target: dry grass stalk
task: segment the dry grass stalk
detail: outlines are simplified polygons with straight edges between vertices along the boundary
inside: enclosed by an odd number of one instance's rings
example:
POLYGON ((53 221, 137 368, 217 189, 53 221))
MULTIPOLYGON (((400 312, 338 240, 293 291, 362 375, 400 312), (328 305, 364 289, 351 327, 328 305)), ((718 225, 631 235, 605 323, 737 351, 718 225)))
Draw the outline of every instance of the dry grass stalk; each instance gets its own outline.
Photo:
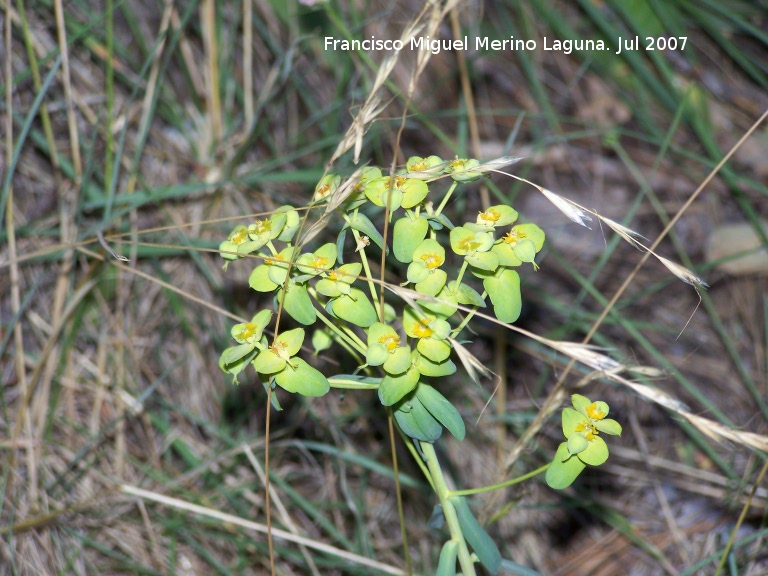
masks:
POLYGON ((271 531, 272 535, 276 538, 302 545, 308 548, 332 555, 340 559, 357 565, 369 567, 394 576, 401 576, 406 573, 398 568, 369 559, 323 543, 313 539, 302 537, 274 527, 269 529, 266 525, 248 520, 210 508, 201 506, 128 485, 121 485, 120 489, 127 495, 152 501, 192 513, 215 519, 227 523, 265 534, 271 531))

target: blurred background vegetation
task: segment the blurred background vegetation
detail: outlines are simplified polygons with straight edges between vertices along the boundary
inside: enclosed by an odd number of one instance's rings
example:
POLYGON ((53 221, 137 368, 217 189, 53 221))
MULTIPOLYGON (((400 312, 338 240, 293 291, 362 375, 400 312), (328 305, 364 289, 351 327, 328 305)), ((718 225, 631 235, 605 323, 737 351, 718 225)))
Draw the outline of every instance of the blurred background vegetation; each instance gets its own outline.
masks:
MULTIPOLYGON (((253 380, 235 387, 216 365, 232 324, 268 304, 247 287, 248 266, 236 262, 224 273, 215 250, 233 227, 286 203, 304 207, 389 54, 324 50, 323 39, 398 38, 426 6, 414 1, 304 2, 270 0, 0 1, 3 36, 0 293, 2 302, 0 341, 0 574, 269 574, 264 483, 266 401, 263 387, 253 380), (125 485, 179 500, 162 504, 126 491, 125 485), (183 502, 233 516, 215 518, 182 507, 183 502)), ((623 363, 650 367, 636 377, 681 399, 695 412, 738 430, 768 435, 768 262, 768 131, 762 122, 711 180, 707 175, 768 108, 768 3, 758 2, 580 0, 576 2, 459 1, 440 24, 439 37, 534 38, 538 50, 501 52, 443 51, 432 56, 407 99, 417 55, 404 49, 380 92, 383 109, 362 140, 361 162, 388 166, 413 154, 472 157, 524 156, 515 172, 654 239, 694 194, 657 252, 690 268, 712 286, 698 293, 652 259, 636 270, 642 256, 599 227, 587 230, 568 221, 531 188, 493 176, 486 192, 545 228, 548 238, 538 273, 525 275, 521 326, 549 338, 582 341, 626 278, 632 280, 591 339, 623 363), (542 50, 543 39, 602 39, 612 50, 567 53, 542 50), (685 50, 643 50, 647 38, 687 38, 685 50), (637 37, 642 49, 615 54, 617 39, 637 37)), ((580 479, 572 490, 556 494, 537 479, 504 494, 484 516, 505 557, 544 575, 710 574, 724 557, 726 574, 768 574, 765 455, 735 443, 722 444, 655 405, 597 378, 580 392, 607 400, 625 430, 605 467, 580 479)), ((280 396, 285 411, 270 414, 271 524, 353 555, 345 558, 275 537, 276 574, 402 574, 404 564, 386 423, 374 394, 332 393, 315 401, 280 396)), ((444 437, 438 444, 459 487, 496 482, 511 448, 533 419, 568 361, 536 343, 479 322, 470 350, 502 377, 499 391, 458 376, 443 389, 465 415, 469 435, 462 445, 444 437)), ((406 451, 399 451, 410 553, 416 573, 433 573, 442 537, 427 524, 435 501, 406 451)), ((517 459, 515 471, 522 474, 549 460, 562 432, 554 416, 517 459)), ((473 213, 482 206, 480 188, 453 200, 448 216, 473 213)), ((315 361, 330 372, 349 371, 348 361, 332 353, 315 361)), ((351 151, 336 161, 332 170, 346 174, 355 169, 351 151)), ((578 369, 566 379, 570 391, 587 372, 578 369)))

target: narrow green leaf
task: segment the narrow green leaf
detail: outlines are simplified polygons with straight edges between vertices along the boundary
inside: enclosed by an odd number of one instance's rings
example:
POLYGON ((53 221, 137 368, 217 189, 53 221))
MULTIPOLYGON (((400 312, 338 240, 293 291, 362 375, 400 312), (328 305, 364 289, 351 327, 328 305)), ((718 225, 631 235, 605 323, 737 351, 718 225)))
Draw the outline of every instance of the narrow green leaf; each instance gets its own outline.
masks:
POLYGON ((495 543, 476 519, 470 510, 466 499, 462 497, 451 497, 450 502, 454 505, 462 531, 466 540, 480 560, 484 567, 493 575, 497 574, 500 568, 502 557, 495 543))
POLYGON ((417 440, 433 443, 442 435, 442 427, 438 421, 432 416, 415 396, 410 396, 399 404, 398 409, 394 411, 394 416, 402 431, 408 436, 417 440))
POLYGON ((438 576, 456 576, 456 566, 458 551, 458 542, 449 539, 443 546, 439 558, 439 563, 435 575, 438 576))
POLYGON ((358 231, 361 232, 370 238, 379 248, 384 249, 383 240, 383 236, 382 236, 368 217, 361 213, 357 213, 350 218, 349 222, 349 226, 358 231))
POLYGON ((463 440, 466 432, 463 420, 457 409, 439 392, 434 388, 424 382, 420 382, 417 387, 415 394, 423 406, 458 440, 463 440))

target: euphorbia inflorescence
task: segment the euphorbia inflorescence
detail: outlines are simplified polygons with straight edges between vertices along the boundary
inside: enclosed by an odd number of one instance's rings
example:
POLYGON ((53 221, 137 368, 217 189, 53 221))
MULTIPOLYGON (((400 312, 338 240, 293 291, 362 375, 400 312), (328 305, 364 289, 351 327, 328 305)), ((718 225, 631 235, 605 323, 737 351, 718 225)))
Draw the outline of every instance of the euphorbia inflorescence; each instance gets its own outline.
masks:
MULTIPOLYGON (((462 330, 480 309, 504 323, 516 322, 522 310, 521 279, 517 269, 528 263, 538 270, 537 256, 544 246, 545 232, 534 223, 518 223, 519 212, 507 204, 490 205, 464 221, 454 224, 442 211, 459 188, 517 160, 509 157, 482 164, 474 159, 444 160, 434 155, 409 157, 404 170, 389 174, 374 166, 356 171, 355 180, 344 181, 338 174, 326 174, 315 187, 312 203, 305 215, 338 213, 342 224, 335 241, 313 247, 296 236, 303 229, 311 239, 315 224, 303 222, 294 206, 283 206, 267 217, 235 227, 219 247, 226 264, 249 256, 256 260, 248 281, 254 291, 271 297, 271 305, 230 331, 236 344, 223 351, 218 365, 235 379, 250 365, 270 390, 277 388, 307 396, 323 396, 332 386, 377 390, 380 402, 389 409, 401 432, 419 447, 432 479, 440 475, 432 446, 445 428, 461 441, 466 433, 462 417, 433 382, 458 370, 452 358, 462 330), (334 346, 343 348, 358 364, 353 374, 326 376, 304 358, 305 327, 313 327, 311 342, 315 355, 334 346), (390 302, 372 262, 384 264, 383 278, 389 287, 404 298, 390 302), (284 313, 291 319, 274 323, 275 334, 269 332, 275 311, 284 313), (304 327, 291 327, 291 320, 304 327)), ((586 466, 603 464, 609 453, 601 434, 620 434, 621 426, 606 418, 609 406, 574 394, 573 407, 562 412, 565 438, 547 472, 547 483, 556 488, 567 487, 586 466)), ((453 509, 452 538, 442 550, 440 564, 453 574, 462 531, 475 535, 471 545, 476 556, 492 574, 497 571, 502 558, 463 500, 434 483, 444 509, 453 509)), ((466 543, 460 565, 472 567, 466 543)), ((275 394, 270 397, 279 410, 275 394)))
MULTIPOLYGON (((518 212, 504 203, 485 208, 469 221, 455 226, 441 211, 458 186, 476 180, 505 162, 481 164, 475 159, 444 160, 434 155, 409 158, 403 171, 388 175, 375 166, 360 170, 356 182, 343 182, 339 175, 327 173, 315 187, 314 204, 328 202, 345 189, 347 195, 333 204, 345 222, 336 240, 312 249, 294 244, 301 223, 297 209, 285 205, 267 217, 236 227, 219 248, 227 262, 249 256, 259 258, 249 278, 249 285, 257 292, 274 295, 273 311, 280 309, 302 326, 325 325, 312 336, 316 349, 325 349, 335 341, 363 361, 359 370, 370 376, 380 370, 379 396, 383 404, 399 409, 407 401, 412 409, 415 392, 430 379, 455 373, 451 342, 469 318, 456 317, 459 306, 470 307, 469 317, 490 298, 495 316, 503 322, 515 322, 521 310, 520 277, 514 268, 533 260, 544 244, 544 232, 533 223, 517 224, 518 212), (375 246, 387 250, 381 231, 362 208, 384 208, 393 220, 391 249, 395 260, 407 266, 399 280, 420 295, 417 306, 403 305, 398 314, 388 302, 380 309, 380 287, 373 283, 366 253, 375 246), (359 261, 344 263, 343 253, 359 254, 359 261), (444 188, 440 203, 431 197, 436 186, 444 188), (356 236, 352 252, 346 244, 349 230, 356 236), (359 285, 367 282, 368 290, 359 285)), ((259 315, 259 322, 240 325, 233 335, 238 344, 223 352, 219 366, 236 378, 249 363, 272 383, 309 396, 325 390, 312 373, 313 386, 302 385, 294 374, 309 375, 308 366, 298 355, 304 332, 291 331, 277 335, 269 346, 263 333, 272 315, 259 315)), ((421 430, 436 430, 424 420, 435 416, 426 409, 421 430)), ((435 433, 422 434, 419 439, 433 441, 435 433)))
POLYGON ((602 401, 593 402, 584 396, 575 393, 572 397, 573 408, 567 406, 562 413, 562 429, 567 441, 560 444, 553 461, 546 473, 547 483, 554 488, 564 488, 570 485, 587 465, 598 466, 604 463, 609 455, 607 444, 600 435, 601 432, 608 435, 621 435, 622 427, 616 420, 606 418, 609 412, 609 405, 602 401))

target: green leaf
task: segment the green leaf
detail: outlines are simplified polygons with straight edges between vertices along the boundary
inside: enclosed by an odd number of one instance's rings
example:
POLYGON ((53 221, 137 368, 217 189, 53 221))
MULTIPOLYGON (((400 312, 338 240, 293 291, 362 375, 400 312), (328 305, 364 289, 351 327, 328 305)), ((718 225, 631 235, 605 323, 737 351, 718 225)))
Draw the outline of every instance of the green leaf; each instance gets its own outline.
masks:
POLYGON ((451 247, 456 254, 464 256, 470 251, 470 247, 475 234, 475 232, 465 227, 456 227, 451 230, 449 238, 451 247))
MULTIPOLYGON (((597 436, 590 440, 586 448, 577 454, 577 457, 586 464, 594 466, 598 466, 607 461, 609 454, 608 448, 605 442, 601 437, 597 436)), ((573 435, 573 437, 578 435, 573 435)))
POLYGON ((243 358, 256 348, 253 344, 243 344, 225 349, 221 356, 220 361, 222 365, 227 366, 232 364, 243 358))
POLYGON ((316 282, 315 287, 318 293, 331 298, 335 298, 341 295, 342 293, 339 289, 337 282, 326 278, 322 278, 316 282))
MULTIPOLYGON (((224 351, 219 359, 219 367, 223 372, 231 374, 233 377, 233 383, 238 383, 237 375, 243 371, 248 364, 258 352, 258 349, 252 347, 251 351, 238 359, 230 362, 225 362, 225 356, 230 348, 229 348, 224 351)), ((239 346, 235 346, 234 348, 239 348, 239 346)), ((237 354, 233 354, 235 357, 237 354)))
POLYGON ((304 396, 317 397, 325 395, 330 390, 330 385, 328 381, 322 373, 308 364, 301 358, 294 358, 290 361, 292 366, 288 366, 283 370, 275 375, 275 380, 279 386, 292 393, 298 393, 304 396))
POLYGON ((263 264, 254 268, 249 277, 249 283, 250 287, 259 292, 270 292, 276 289, 279 286, 271 280, 268 274, 270 266, 263 264))
POLYGON ((520 266, 522 264, 522 260, 516 255, 513 246, 501 240, 492 247, 491 251, 499 256, 499 263, 501 266, 510 267, 520 266))
POLYGON ((596 429, 607 434, 612 435, 616 435, 620 436, 622 432, 622 428, 620 424, 615 420, 611 419, 604 419, 594 423, 596 429))
POLYGON ((344 226, 340 231, 337 237, 336 243, 337 249, 337 259, 340 264, 343 264, 343 259, 344 245, 346 238, 347 231, 348 227, 344 226))
POLYGON ((403 193, 397 186, 398 176, 393 183, 389 176, 384 176, 368 183, 365 188, 365 195, 375 205, 382 207, 389 205, 391 213, 399 208, 403 199, 403 193))
POLYGON ((362 233, 370 238, 380 249, 384 249, 383 241, 383 237, 376 228, 369 218, 363 214, 358 212, 349 219, 348 225, 352 228, 362 233))
POLYGON ((316 202, 329 199, 337 190, 341 182, 341 178, 339 175, 330 173, 323 177, 320 182, 316 185, 315 192, 313 196, 313 201, 316 202))
POLYGON ((532 223, 516 225, 513 230, 518 237, 532 241, 535 247, 535 251, 539 252, 542 248, 545 241, 545 233, 540 227, 532 223))
POLYGON ((429 192, 427 184, 422 180, 411 178, 407 178, 400 187, 403 194, 401 206, 406 209, 411 208, 422 202, 429 192))
POLYGON ((304 325, 312 325, 316 320, 316 312, 309 295, 305 284, 297 284, 289 279, 285 294, 283 305, 285 311, 294 319, 298 322, 304 325))
POLYGON ((414 350, 411 357, 413 366, 423 375, 429 377, 438 377, 447 376, 456 373, 456 365, 449 359, 439 363, 431 361, 416 350, 414 350))
POLYGON ((495 205, 490 207, 478 215, 477 220, 477 224, 483 224, 495 227, 499 227, 509 225, 516 221, 518 217, 518 212, 510 206, 506 205, 495 205))
POLYGON ((341 319, 366 329, 377 320, 377 315, 373 306, 364 293, 360 289, 352 288, 349 295, 342 295, 333 300, 331 308, 335 316, 341 319))
POLYGON ((449 291, 445 286, 436 296, 439 301, 432 302, 430 301, 419 302, 422 308, 442 317, 447 318, 453 315, 457 309, 457 303, 456 296, 449 291))
POLYGON ((546 473, 546 481, 549 486, 554 489, 564 489, 571 485, 578 476, 586 467, 584 463, 577 457, 571 456, 568 450, 567 443, 563 442, 559 446, 552 462, 546 473))
POLYGON ((468 254, 465 258, 468 264, 478 269, 493 272, 499 267, 499 257, 495 252, 489 251, 487 252, 476 252, 473 254, 468 254))
POLYGON ((274 239, 278 237, 281 233, 283 229, 286 224, 287 218, 287 213, 284 211, 280 211, 278 210, 270 216, 269 221, 270 227, 268 235, 269 239, 274 239))
POLYGON ((587 408, 593 402, 588 398, 579 394, 574 394, 571 396, 571 400, 574 407, 579 412, 585 417, 588 417, 587 408))
POLYGON ((589 442, 586 438, 582 433, 574 433, 570 435, 567 441, 568 450, 571 455, 576 455, 581 453, 589 447, 589 442))
POLYGON ((284 410, 280 404, 278 396, 275 392, 270 394, 270 391, 274 391, 275 387, 274 378, 270 378, 269 382, 261 382, 270 399, 270 403, 273 408, 278 412, 282 412, 284 410))
POLYGON ((407 215, 395 221, 393 232, 393 250, 395 258, 402 263, 410 263, 413 259, 413 253, 416 248, 425 238, 428 230, 428 222, 425 218, 421 217, 414 219, 407 215))
POLYGON ((296 328, 281 333, 276 337, 274 347, 279 351, 278 354, 286 360, 298 353, 301 348, 305 336, 305 332, 303 328, 296 328))
POLYGON ((277 355, 270 347, 268 349, 261 351, 252 363, 255 370, 261 374, 273 374, 282 370, 286 367, 286 360, 277 355))
POLYGON ((277 239, 283 242, 290 242, 293 238, 294 235, 300 226, 300 217, 297 211, 291 205, 285 205, 278 208, 278 212, 283 212, 286 216, 286 221, 280 233, 277 237, 277 239))
POLYGON ((411 368, 405 373, 398 376, 386 375, 382 380, 378 393, 381 403, 386 406, 390 406, 396 403, 415 388, 418 382, 420 374, 415 368, 411 368))
POLYGON ((366 364, 373 367, 380 366, 386 362, 389 357, 389 353, 383 344, 377 342, 368 346, 366 353, 366 364))
POLYGON ((440 269, 436 269, 429 272, 426 278, 416 283, 415 286, 416 291, 429 296, 435 296, 442 290, 446 283, 447 277, 447 273, 440 269))
POLYGON ((407 268, 407 281, 413 283, 418 283, 427 279, 431 273, 422 261, 412 261, 407 268))
POLYGON ((332 336, 325 329, 318 329, 313 332, 311 340, 314 349, 315 355, 330 348, 333 342, 332 336))
POLYGON ((411 351, 409 347, 405 346, 401 346, 388 353, 388 357, 381 367, 389 374, 401 374, 407 371, 411 366, 411 351))
POLYGON ((440 363, 446 360, 450 356, 451 350, 450 344, 444 340, 437 340, 433 338, 423 338, 418 341, 417 347, 418 351, 425 357, 435 363, 440 363))
POLYGON ((470 510, 465 498, 461 497, 453 497, 448 500, 454 505, 463 534, 469 544, 485 568, 493 575, 497 574, 500 568, 502 559, 501 555, 495 543, 479 523, 470 510))
POLYGON ((423 382, 419 382, 415 394, 421 403, 456 439, 460 441, 464 439, 466 430, 462 417, 456 408, 439 392, 434 388, 423 382))
POLYGON ((534 262, 536 253, 535 245, 531 240, 525 239, 517 242, 517 243, 514 247, 514 254, 523 262, 527 262, 529 263, 534 262))
POLYGON ((484 279, 483 285, 490 298, 494 308, 494 313, 500 322, 512 323, 518 319, 521 311, 520 280, 517 272, 509 269, 504 269, 499 276, 492 276, 484 279))
POLYGON ((335 244, 331 243, 327 243, 313 253, 306 253, 301 255, 297 260, 297 267, 302 273, 314 276, 331 269, 335 265, 337 254, 337 249, 335 244))
POLYGON ((440 553, 438 565, 435 576, 456 576, 456 566, 458 551, 458 542, 453 540, 448 540, 443 546, 440 553))
POLYGON ((457 158, 449 162, 444 171, 452 176, 452 178, 458 182, 470 182, 478 179, 482 177, 482 172, 470 172, 471 169, 476 168, 480 165, 479 161, 475 159, 459 159, 457 158))
POLYGON ((287 276, 288 270, 288 263, 291 259, 293 257, 294 247, 289 246, 284 249, 274 257, 264 259, 268 269, 267 274, 270 280, 276 284, 282 286, 287 276))
POLYGON ((438 215, 428 215, 427 219, 431 228, 436 231, 439 231, 446 227, 451 231, 454 227, 453 223, 450 220, 443 212, 438 215))
POLYGON ((455 296, 459 304, 478 306, 482 308, 486 306, 485 301, 479 293, 471 287, 466 284, 462 283, 457 287, 457 281, 452 281, 448 283, 448 288, 455 296))
POLYGON ((432 416, 415 396, 410 396, 400 402, 398 407, 393 414, 398 425, 406 435, 417 440, 432 443, 439 439, 442 433, 442 427, 438 421, 432 416))
POLYGON ((563 410, 561 418, 564 436, 568 439, 574 434, 577 426, 584 423, 587 419, 586 416, 569 407, 568 407, 563 410))

